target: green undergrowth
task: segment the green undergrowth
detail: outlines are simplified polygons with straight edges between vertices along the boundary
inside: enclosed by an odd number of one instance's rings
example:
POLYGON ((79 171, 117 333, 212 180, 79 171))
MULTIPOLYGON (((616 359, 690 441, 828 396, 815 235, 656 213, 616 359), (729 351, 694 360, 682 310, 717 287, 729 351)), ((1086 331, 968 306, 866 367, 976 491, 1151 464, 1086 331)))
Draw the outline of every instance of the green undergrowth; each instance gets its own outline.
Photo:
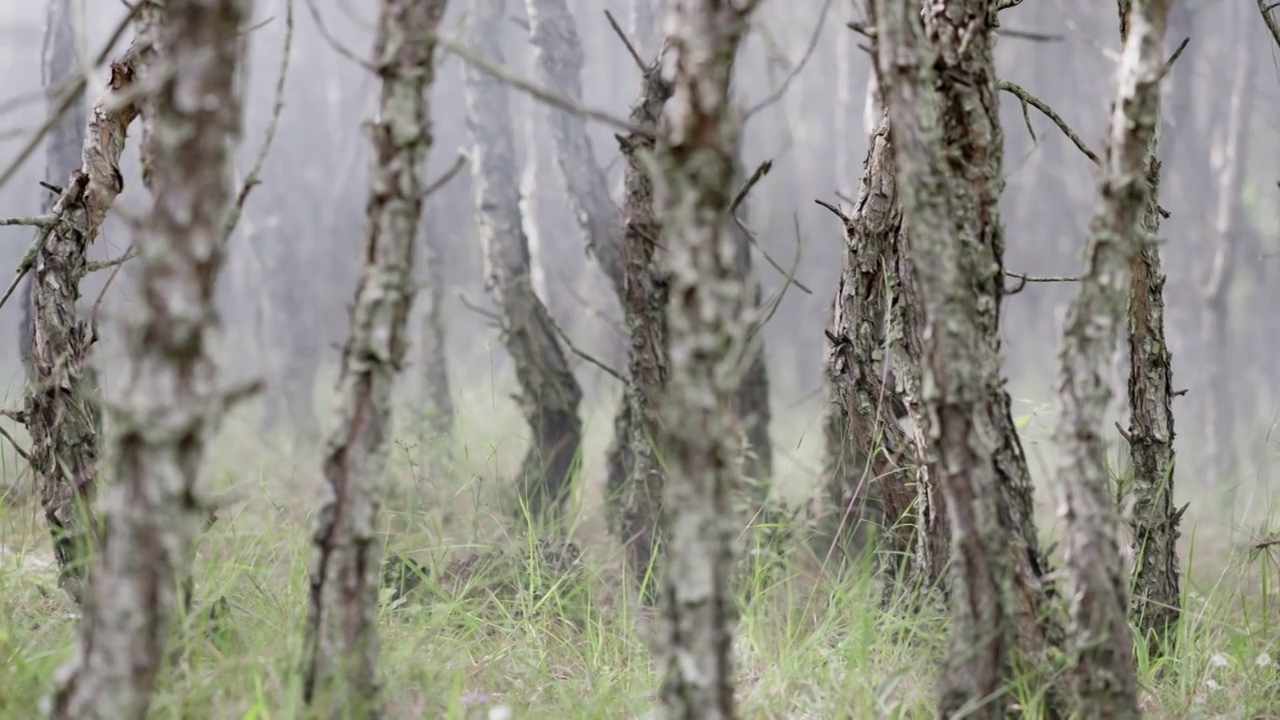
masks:
MULTIPOLYGON (((459 442, 426 452, 411 423, 401 423, 388 472, 384 517, 387 553, 413 560, 401 568, 397 587, 384 590, 380 626, 385 698, 390 718, 651 718, 659 680, 651 656, 656 624, 651 612, 636 606, 621 576, 621 550, 605 531, 599 495, 610 408, 591 410, 580 492, 571 503, 574 552, 549 554, 524 534, 510 532, 496 508, 523 450, 512 411, 485 396, 459 416, 459 442)), ((220 518, 197 548, 197 602, 177 629, 154 703, 154 718, 303 718, 298 667, 306 609, 309 536, 319 477, 313 456, 258 437, 257 422, 247 410, 229 420, 212 460, 220 518)), ((863 565, 822 575, 811 559, 797 558, 777 572, 747 572, 736 642, 742 718, 932 718, 932 678, 946 650, 946 620, 934 610, 908 612, 902 603, 887 602, 863 565)), ((1280 600, 1277 565, 1263 519, 1250 527, 1200 519, 1193 505, 1184 530, 1183 566, 1191 569, 1185 616, 1171 654, 1139 657, 1144 706, 1151 718, 1260 718, 1280 716, 1280 600)), ((31 502, 19 499, 0 510, 0 720, 32 718, 56 669, 70 654, 76 610, 58 588, 41 516, 31 502)), ((820 434, 808 408, 777 420, 779 494, 795 502, 807 494, 819 463, 820 434)), ((1042 688, 1029 678, 1007 689, 1030 717, 1037 717, 1042 688)), ((21 485, 17 464, 5 457, 5 486, 21 485)), ((1041 493, 1046 532, 1052 534, 1051 501, 1041 493)))

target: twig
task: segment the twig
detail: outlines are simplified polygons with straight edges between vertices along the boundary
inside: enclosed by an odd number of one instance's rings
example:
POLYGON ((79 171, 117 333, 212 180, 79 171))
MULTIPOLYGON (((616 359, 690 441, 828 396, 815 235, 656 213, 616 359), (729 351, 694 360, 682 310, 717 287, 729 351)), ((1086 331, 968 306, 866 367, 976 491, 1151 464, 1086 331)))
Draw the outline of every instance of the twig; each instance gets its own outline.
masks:
POLYGON ((1269 5, 1263 0, 1258 0, 1258 5, 1260 13, 1271 35, 1276 43, 1278 48, 1280 48, 1280 26, 1272 15, 1272 11, 1275 9, 1276 5, 1269 5))
POLYGON ((1066 39, 1061 35, 1041 33, 1007 28, 1000 28, 997 32, 998 36, 1026 40, 1036 42, 1060 42, 1066 39))
POLYGON ((29 464, 32 464, 32 460, 29 453, 21 447, 17 441, 7 430, 0 426, 0 436, 2 436, 8 441, 15 451, 23 460, 29 464))
MULTIPOLYGON (((1056 124, 1072 143, 1096 165, 1101 165, 1101 158, 1090 149, 1075 131, 1048 105, 1031 94, 1023 88, 1009 81, 1000 80, 998 84, 999 88, 1016 96, 1023 105, 1025 118, 1027 105, 1034 107, 1056 124)), ((1028 119, 1027 124, 1030 132, 1030 124, 1028 119)), ((1032 131, 1033 142, 1036 137, 1032 131)))
POLYGON ((250 171, 246 177, 224 222, 222 240, 223 246, 228 242, 240 220, 247 199, 253 188, 259 184, 261 172, 270 148, 274 141, 283 107, 285 84, 289 66, 294 28, 294 0, 287 0, 284 36, 281 59, 279 64, 275 87, 275 95, 269 121, 262 142, 250 171))
POLYGON ((42 215, 33 217, 0 217, 0 226, 25 226, 46 227, 50 226, 58 219, 52 215, 42 215))
POLYGON ((611 27, 635 62, 642 75, 650 70, 626 35, 610 11, 606 9, 604 13, 611 27))
POLYGON ((1032 276, 1005 270, 1004 274, 1020 281, 1016 287, 1004 290, 1004 296, 1017 294, 1023 290, 1028 283, 1043 283, 1076 282, 1082 278, 1070 276, 1032 276))
MULTIPOLYGON (((764 317, 754 324, 746 339, 746 344, 749 345, 751 341, 775 315, 790 285, 795 284, 799 287, 794 277, 801 261, 803 244, 801 236, 798 215, 793 213, 794 236, 796 241, 796 248, 791 269, 787 273, 786 281, 778 290, 774 298, 769 304, 769 310, 764 317)), ((744 360, 746 355, 744 346, 744 360)))
POLYGON ((783 97, 788 90, 791 84, 803 69, 814 53, 821 35, 827 16, 832 5, 832 0, 825 0, 821 10, 816 24, 803 55, 777 89, 763 100, 747 110, 743 117, 744 124, 754 115, 775 103, 783 97))
POLYGON ((1170 72, 1174 64, 1188 45, 1191 38, 1188 36, 1183 39, 1162 68, 1161 73, 1161 80, 1170 72))
POLYGON ((427 186, 423 193, 423 199, 431 196, 450 183, 466 165, 467 157, 465 153, 460 151, 452 166, 443 174, 438 178, 427 186))
POLYGON ((751 190, 762 178, 770 172, 772 165, 771 160, 764 160, 757 168, 748 179, 733 199, 729 209, 730 214, 736 213, 739 208, 744 201, 751 190))
POLYGON ((616 129, 649 137, 655 137, 655 128, 638 125, 604 111, 592 108, 554 93, 527 80, 520 78, 498 65, 491 63, 467 48, 453 40, 431 31, 430 37, 442 49, 458 57, 490 77, 561 110, 601 122, 616 129))
POLYGON ((329 30, 313 0, 306 0, 311 15, 322 37, 337 53, 363 69, 372 73, 377 71, 371 64, 338 42, 329 30))
POLYGON ((842 224, 848 226, 852 224, 852 219, 847 216, 840 208, 830 203, 820 199, 815 199, 814 202, 829 211, 841 220, 842 224))
POLYGON ((800 290, 808 295, 813 295, 813 291, 794 276, 794 272, 787 271, 758 243, 754 232, 750 230, 735 213, 732 217, 737 226, 746 236, 749 242, 775 270, 786 278, 788 284, 793 284, 800 290))
POLYGON ((113 267, 94 302, 90 319, 92 342, 96 343, 99 338, 99 326, 100 310, 107 291, 118 274, 124 262, 137 254, 136 244, 131 244, 122 257, 120 262, 113 267))
POLYGON ((553 329, 569 349, 573 353, 583 360, 594 365, 619 381, 625 383, 624 377, 617 371, 607 365, 607 364, 582 350, 578 348, 563 329, 552 319, 548 315, 548 319, 553 329))
POLYGON ((98 261, 86 263, 84 270, 87 273, 98 272, 107 269, 117 267, 137 256, 138 252, 136 246, 131 246, 124 254, 116 258, 103 261, 98 261))
POLYGON ((466 308, 484 317, 501 326, 502 320, 498 314, 480 307, 469 300, 464 292, 458 292, 458 298, 466 308))

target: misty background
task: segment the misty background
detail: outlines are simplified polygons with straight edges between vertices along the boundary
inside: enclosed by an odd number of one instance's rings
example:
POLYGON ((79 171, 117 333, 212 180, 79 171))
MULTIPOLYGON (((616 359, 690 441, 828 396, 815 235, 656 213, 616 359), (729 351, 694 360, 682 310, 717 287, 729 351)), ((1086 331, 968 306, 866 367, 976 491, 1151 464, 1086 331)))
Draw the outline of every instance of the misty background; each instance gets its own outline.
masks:
MULTIPOLYGON (((1267 503, 1275 472, 1280 306, 1280 60, 1251 0, 1179 0, 1171 17, 1168 52, 1191 38, 1164 85, 1160 203, 1171 213, 1161 227, 1168 336, 1173 355, 1177 431, 1179 503, 1235 489, 1241 502, 1267 503)), ((377 80, 326 41, 305 0, 297 0, 291 62, 277 136, 230 247, 220 295, 227 381, 260 377, 268 383, 267 396, 235 411, 228 422, 236 441, 287 454, 295 436, 314 439, 327 426, 328 408, 360 262, 369 145, 360 127, 372 114, 377 80), (275 401, 288 386, 314 395, 312 412, 275 401)), ((769 159, 773 170, 750 192, 747 216, 760 244, 783 269, 801 252, 796 276, 813 294, 790 288, 764 332, 771 382, 778 484, 788 496, 799 497, 819 476, 826 324, 845 245, 838 219, 813 201, 853 202, 866 148, 869 57, 846 22, 863 19, 860 1, 766 0, 740 58, 735 81, 741 107, 752 108, 743 143, 744 172, 769 159)), ((431 261, 442 279, 450 381, 459 416, 456 430, 471 454, 510 457, 500 470, 513 473, 527 433, 509 396, 515 389, 509 361, 490 320, 466 306, 489 308, 469 172, 462 172, 427 201, 422 231, 437 238, 439 257, 418 256, 424 286, 431 261)), ((512 106, 538 291, 575 346, 615 368, 624 369, 626 340, 620 311, 571 214, 542 105, 513 89, 512 106)), ((1092 163, 1043 114, 1029 110, 1032 139, 1017 98, 1001 93, 1007 187, 1003 199, 1007 270, 1034 276, 1077 276, 1096 187, 1092 163)), ((1115 5, 1097 0, 1032 0, 1001 14, 998 72, 1053 107, 1092 149, 1102 149, 1119 41, 1115 5)), ((1065 282, 1031 282, 1004 303, 1002 329, 1006 374, 1034 475, 1043 488, 1052 468, 1053 393, 1062 320, 1075 287, 1065 282)), ((7 166, 47 117, 40 81, 44 4, 7 2, 0 9, 0 164, 7 166)), ((584 104, 623 119, 639 90, 640 72, 603 14, 607 8, 626 26, 630 0, 569 0, 584 44, 584 104)), ((238 182, 248 171, 270 118, 285 26, 283 0, 257 0, 248 61, 245 132, 239 149, 238 182)), ((428 175, 442 176, 468 148, 461 59, 444 53, 430 100, 435 135, 428 175)), ((570 357, 587 394, 582 408, 591 438, 584 454, 586 482, 598 487, 620 383, 593 364, 570 357)), ((373 43, 375 4, 346 0, 315 0, 314 6, 335 43, 364 59, 373 43)), ((92 251, 94 260, 120 256, 132 240, 127 218, 145 214, 134 142, 121 169, 127 184, 92 251)), ((0 215, 36 215, 42 204, 41 179, 61 186, 66 177, 45 177, 41 148, 0 191, 0 215)), ((0 380, 6 406, 19 404, 24 379, 17 348, 19 304, 15 295, 0 311, 0 380)), ((127 12, 122 2, 82 1, 83 56, 96 55, 127 12)), ((537 83, 522 3, 508 0, 505 68, 537 83)), ((110 387, 117 364, 113 321, 129 283, 127 263, 105 295, 98 363, 110 387)), ((425 400, 423 363, 416 347, 401 378, 402 435, 410 435, 425 400)), ((622 167, 611 127, 588 123, 615 200, 621 197, 622 167)), ((34 236, 30 227, 0 227, 0 267, 13 269, 34 236)), ((758 255, 754 264, 769 299, 786 278, 758 255)), ((454 3, 442 32, 460 38, 463 3, 454 3)), ((83 306, 96 299, 110 271, 86 279, 83 306)), ((647 60, 659 29, 644 28, 633 39, 647 60)), ((1117 355, 1115 390, 1122 398, 1128 362, 1117 355)), ((106 71, 92 72, 87 101, 97 99, 106 71)), ((315 454, 301 453, 299 474, 314 473, 315 454)), ((424 293, 409 327, 423 328, 424 293)), ((19 467, 6 447, 4 464, 19 467)))

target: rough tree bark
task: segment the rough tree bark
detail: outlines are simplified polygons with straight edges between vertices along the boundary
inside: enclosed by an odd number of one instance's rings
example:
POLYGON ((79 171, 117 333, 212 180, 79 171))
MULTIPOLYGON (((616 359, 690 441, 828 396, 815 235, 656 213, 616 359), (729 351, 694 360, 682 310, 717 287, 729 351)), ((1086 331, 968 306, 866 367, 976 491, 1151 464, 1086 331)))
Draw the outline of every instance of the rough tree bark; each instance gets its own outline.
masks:
MULTIPOLYGON (((44 210, 58 221, 39 230, 44 239, 22 297, 21 351, 28 379, 22 415, 31 438, 30 457, 59 570, 59 584, 78 604, 83 598, 95 533, 91 507, 96 491, 101 442, 101 396, 90 355, 94 341, 92 327, 77 311, 81 280, 87 270, 87 250, 121 187, 117 168, 127 128, 138 112, 134 103, 108 111, 104 102, 97 103, 88 119, 91 142, 87 147, 83 88, 76 90, 60 120, 51 129, 47 150, 46 179, 50 183, 67 182, 67 190, 59 197, 47 196, 44 210)), ((64 102, 79 73, 69 0, 49 0, 43 59, 45 92, 52 113, 64 102)), ((132 83, 136 53, 128 52, 113 65, 108 87, 113 91, 126 90, 132 83)))
POLYGON ((1072 672, 1080 717, 1140 718, 1131 636, 1126 618, 1128 598, 1116 534, 1119 520, 1105 462, 1106 444, 1102 433, 1112 392, 1108 384, 1108 369, 1124 314, 1131 266, 1141 257, 1142 246, 1151 242, 1143 223, 1152 200, 1148 175, 1158 121, 1159 81, 1163 73, 1162 44, 1171 0, 1136 0, 1122 22, 1128 34, 1122 51, 1098 198, 1090 227, 1085 274, 1066 317, 1057 390, 1062 411, 1055 438, 1062 454, 1055 484, 1060 494, 1060 512, 1066 522, 1065 556, 1070 600, 1072 672))
MULTIPOLYGON (((520 470, 518 493, 535 524, 560 522, 583 432, 578 410, 583 394, 568 364, 550 314, 533 291, 528 248, 520 217, 513 137, 507 92, 500 82, 468 64, 464 74, 469 127, 473 137, 472 169, 481 240, 485 250, 487 282, 500 308, 503 339, 515 365, 521 392, 518 399, 532 432, 531 443, 520 470)), ((501 38, 506 2, 502 0, 472 0, 469 13, 469 33, 474 49, 491 62, 502 62, 501 38)), ((517 507, 511 512, 517 524, 525 521, 524 509, 517 507)))
MULTIPOLYGON (((1129 426, 1126 436, 1132 465, 1132 509, 1128 517, 1134 562, 1129 616, 1145 636, 1153 653, 1169 640, 1180 615, 1181 592, 1176 545, 1182 511, 1176 509, 1173 502, 1175 469, 1172 358, 1165 336, 1164 277, 1157 240, 1161 218, 1158 207, 1162 166, 1156 154, 1158 133, 1153 133, 1147 151, 1146 178, 1149 188, 1138 237, 1138 250, 1132 261, 1128 307, 1128 336, 1130 369, 1128 382, 1129 426)), ((1158 117, 1162 114, 1158 99, 1150 111, 1158 117)), ((1233 112, 1239 112, 1238 97, 1233 98, 1233 112)), ((1122 13, 1127 2, 1121 0, 1122 13)))
MULTIPOLYGON (((193 540, 204 528, 208 515, 199 480, 206 450, 229 400, 216 386, 218 374, 212 346, 219 326, 213 293, 222 262, 222 230, 231 199, 231 147, 241 128, 241 102, 233 93, 244 46, 240 33, 250 5, 246 0, 167 0, 156 39, 167 71, 153 79, 154 131, 148 139, 149 171, 157 191, 149 218, 142 225, 137 242, 141 252, 133 302, 121 325, 126 352, 125 387, 111 417, 114 428, 110 484, 103 496, 104 531, 82 615, 78 645, 70 662, 59 671, 50 716, 61 719, 88 718, 139 720, 145 717, 175 610, 178 586, 187 573, 193 540)), ((120 187, 117 170, 109 187, 120 187)))
MULTIPOLYGON (((878 78, 891 121, 906 235, 927 325, 922 387, 931 451, 936 458, 930 484, 919 491, 931 508, 945 508, 951 539, 950 601, 953 612, 952 647, 940 687, 938 715, 948 718, 968 703, 985 700, 976 717, 1003 717, 1004 703, 994 697, 1014 675, 1015 649, 1027 657, 1028 670, 1042 667, 1056 628, 1040 615, 1047 605, 1042 578, 1045 566, 1034 531, 1029 476, 1001 379, 998 330, 999 307, 1003 291, 1003 236, 997 205, 1003 185, 1002 146, 992 53, 998 1, 952 0, 927 4, 922 14, 907 0, 875 0, 878 78)), ((929 513, 923 510, 922 535, 936 537, 929 513)))
POLYGON ((668 477, 665 493, 667 547, 662 594, 663 625, 661 706, 666 718, 733 718, 735 678, 731 650, 736 608, 730 585, 733 569, 730 492, 737 480, 740 446, 732 404, 740 380, 740 365, 748 348, 748 301, 738 272, 735 239, 727 230, 727 212, 732 198, 738 125, 728 96, 734 59, 757 1, 738 4, 730 0, 670 0, 665 14, 671 48, 664 68, 674 90, 663 115, 658 160, 662 175, 656 188, 664 219, 662 243, 670 253, 671 282, 668 314, 670 374, 662 402, 662 434, 668 477))
MULTIPOLYGON (((669 304, 668 253, 658 239, 663 229, 654 202, 653 157, 656 147, 652 134, 634 132, 617 138, 626 163, 624 173, 623 236, 626 279, 622 306, 630 340, 625 395, 615 420, 614 440, 609 453, 607 484, 610 527, 626 548, 630 574, 639 583, 645 604, 656 604, 659 570, 654 565, 661 523, 664 469, 655 445, 660 439, 659 398, 666 385, 669 371, 667 308, 669 304)), ((645 68, 639 100, 632 107, 629 120, 642 127, 657 127, 663 108, 672 93, 672 84, 662 76, 660 58, 645 68)))
POLYGON ((326 491, 313 541, 310 601, 306 640, 304 700, 322 716, 353 713, 358 717, 379 717, 376 618, 381 575, 380 542, 376 529, 380 485, 391 435, 392 390, 408 349, 407 322, 413 299, 415 249, 424 191, 423 170, 431 141, 428 91, 434 79, 434 34, 446 10, 447 0, 382 0, 372 62, 382 82, 378 114, 370 129, 374 152, 366 211, 364 270, 356 290, 349 337, 342 356, 336 425, 326 440, 322 466, 326 491))
POLYGON ((889 311, 891 281, 902 221, 887 116, 871 136, 853 214, 844 216, 845 245, 844 264, 837 286, 826 361, 827 377, 834 405, 827 421, 827 467, 823 500, 813 515, 818 524, 817 537, 825 545, 814 548, 824 556, 836 548, 850 555, 860 552, 866 541, 864 522, 888 531, 889 553, 908 554, 913 546, 914 520, 908 517, 915 494, 909 467, 917 458, 914 440, 903 431, 897 420, 908 415, 889 374, 884 329, 889 311))

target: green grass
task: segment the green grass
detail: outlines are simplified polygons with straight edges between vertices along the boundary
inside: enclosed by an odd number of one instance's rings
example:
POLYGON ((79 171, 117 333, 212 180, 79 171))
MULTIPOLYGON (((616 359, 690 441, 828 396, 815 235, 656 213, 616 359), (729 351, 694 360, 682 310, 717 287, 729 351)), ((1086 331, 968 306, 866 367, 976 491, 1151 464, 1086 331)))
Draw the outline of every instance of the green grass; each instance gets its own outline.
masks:
MULTIPOLYGON (((463 402, 451 481, 424 477, 412 426, 405 422, 392 452, 384 517, 388 550, 409 555, 431 569, 431 577, 400 603, 384 605, 380 630, 389 718, 500 718, 505 707, 517 718, 644 718, 653 706, 658 681, 648 647, 651 619, 630 602, 620 575, 621 550, 605 531, 600 504, 603 450, 610 431, 611 407, 588 407, 582 490, 574 500, 574 539, 585 550, 580 573, 552 578, 536 561, 493 563, 454 577, 448 566, 462 556, 497 548, 517 559, 530 555, 523 541, 509 536, 500 517, 490 509, 521 456, 523 430, 505 395, 488 389, 463 402)), ((319 478, 313 456, 294 454, 258 437, 256 419, 247 408, 229 419, 212 462, 223 506, 218 523, 201 542, 196 563, 197 607, 175 634, 173 661, 162 673, 153 718, 303 718, 297 662, 306 607, 307 541, 319 478), (205 611, 220 596, 230 600, 229 621, 211 627, 205 611)), ((777 583, 756 575, 736 636, 742 718, 931 718, 932 676, 945 649, 946 619, 881 608, 879 588, 860 571, 822 580, 803 562, 777 583)), ((1193 504, 1184 533, 1183 567, 1191 567, 1186 616, 1174 654, 1158 661, 1140 657, 1143 705, 1152 718, 1280 717, 1280 616, 1276 559, 1247 542, 1263 536, 1264 511, 1251 531, 1201 516, 1193 504)), ((30 719, 73 642, 75 609, 56 586, 45 530, 34 505, 0 508, 0 719, 30 719)), ((816 411, 810 406, 779 414, 775 431, 779 493, 794 501, 805 496, 813 482, 820 446, 816 411)), ((1038 688, 1028 680, 1008 689, 1036 717, 1038 688)), ((1040 487, 1045 534, 1053 534, 1052 501, 1040 487)), ((19 465, 5 455, 3 485, 16 484, 19 465)), ((1032 438, 1044 417, 1021 423, 1032 438)))

